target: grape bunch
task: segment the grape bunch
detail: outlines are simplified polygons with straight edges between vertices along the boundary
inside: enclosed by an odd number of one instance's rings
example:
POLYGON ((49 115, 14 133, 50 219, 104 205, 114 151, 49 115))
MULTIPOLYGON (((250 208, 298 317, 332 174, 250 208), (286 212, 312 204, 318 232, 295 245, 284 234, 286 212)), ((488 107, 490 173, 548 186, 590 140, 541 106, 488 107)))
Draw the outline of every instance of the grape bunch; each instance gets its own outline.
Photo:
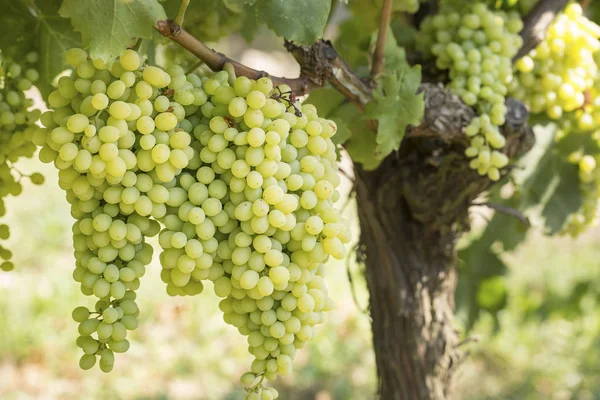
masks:
POLYGON ((580 5, 576 3, 570 3, 554 21, 548 30, 545 40, 515 64, 516 77, 509 89, 511 94, 525 103, 533 113, 539 114, 557 123, 556 141, 566 140, 573 134, 591 137, 592 141, 568 155, 568 161, 578 165, 579 188, 583 201, 581 208, 569 217, 562 233, 577 236, 594 223, 597 215, 597 203, 600 192, 600 171, 597 167, 598 157, 597 143, 600 143, 600 27, 586 18, 580 5))
MULTIPOLYGON (((579 4, 571 2, 554 21, 548 30, 545 40, 527 55, 516 62, 516 78, 509 87, 510 94, 525 103, 533 113, 543 114, 553 120, 560 120, 564 114, 575 112, 588 105, 590 92, 598 79, 599 70, 596 55, 600 49, 600 27, 585 17, 579 4)), ((592 129, 593 124, 600 124, 599 116, 594 117, 587 112, 581 112, 576 122, 580 129, 592 129)))
POLYGON ((593 155, 589 154, 584 154, 581 150, 570 153, 568 157, 568 161, 578 166, 579 189, 582 199, 582 204, 579 210, 569 216, 560 234, 567 234, 575 238, 595 223, 598 213, 598 199, 600 196, 600 168, 597 167, 600 160, 600 154, 593 155))
POLYGON ((344 245, 351 239, 348 225, 333 204, 339 197, 336 187, 340 184, 334 143, 330 140, 337 130, 335 123, 318 117, 315 106, 305 105, 298 109, 291 99, 289 86, 274 87, 269 77, 255 81, 245 77, 231 78, 224 70, 203 80, 203 89, 209 98, 200 108, 201 120, 194 128, 192 146, 198 151, 202 166, 196 170, 184 171, 168 193, 172 206, 162 221, 166 227, 159 236, 162 270, 161 276, 170 295, 192 295, 202 291, 204 280, 212 281, 226 322, 234 326, 247 338, 250 352, 255 358, 250 371, 240 378, 248 390, 248 399, 270 399, 275 397, 273 389, 264 387, 264 380, 274 380, 278 374, 289 375, 294 354, 315 334, 315 326, 323 321, 323 312, 333 307, 322 277, 324 264, 330 256, 341 260, 347 254, 344 245))
POLYGON ((519 14, 490 10, 484 3, 476 3, 468 8, 468 12, 457 12, 450 8, 442 9, 437 15, 428 17, 422 22, 418 45, 426 56, 434 57, 437 68, 441 70, 449 70, 450 81, 449 86, 466 104, 475 108, 479 115, 471 121, 464 131, 470 139, 470 146, 465 150, 465 155, 472 159, 469 164, 471 168, 495 181, 500 178, 500 170, 508 164, 508 158, 501 151, 505 144, 505 139, 499 129, 505 122, 506 111, 505 98, 513 78, 511 59, 523 43, 518 33, 523 27, 519 14))
MULTIPOLYGON (((29 52, 21 62, 3 58, 0 52, 0 217, 6 213, 4 198, 9 195, 18 196, 22 190, 20 179, 27 177, 35 184, 43 184, 44 178, 41 174, 23 175, 12 164, 22 157, 31 158, 37 148, 31 142, 32 135, 35 130, 35 123, 39 118, 39 110, 27 110, 33 105, 33 101, 25 96, 25 91, 29 90, 39 78, 39 74, 35 68, 38 58, 37 52, 29 52)), ((14 264, 10 261, 13 253, 0 245, 0 270, 9 271, 14 268, 14 264)), ((10 232, 8 225, 0 224, 0 240, 8 239, 10 232)))
POLYGON ((169 188, 184 168, 196 168, 199 164, 199 154, 190 146, 191 136, 184 128, 190 124, 185 118, 186 114, 195 112, 206 97, 201 90, 192 90, 194 85, 177 79, 158 67, 144 65, 142 58, 133 50, 125 50, 116 62, 109 66, 100 59, 90 59, 83 49, 70 49, 66 55, 67 62, 74 68, 72 75, 60 77, 57 89, 49 94, 47 101, 52 110, 42 114, 41 121, 44 126, 34 132, 33 141, 41 147, 40 160, 53 163, 59 171, 59 186, 64 189, 74 218, 73 235, 76 265, 72 278, 81 285, 82 294, 98 298, 94 312, 79 306, 73 313, 73 318, 80 323, 77 344, 84 352, 79 365, 84 369, 92 368, 100 356, 99 367, 105 373, 113 369, 115 353, 128 350, 127 331, 137 328, 139 311, 135 302, 135 293, 152 257, 152 247, 144 241, 160 232, 160 224, 156 221, 166 215, 169 204, 169 188))

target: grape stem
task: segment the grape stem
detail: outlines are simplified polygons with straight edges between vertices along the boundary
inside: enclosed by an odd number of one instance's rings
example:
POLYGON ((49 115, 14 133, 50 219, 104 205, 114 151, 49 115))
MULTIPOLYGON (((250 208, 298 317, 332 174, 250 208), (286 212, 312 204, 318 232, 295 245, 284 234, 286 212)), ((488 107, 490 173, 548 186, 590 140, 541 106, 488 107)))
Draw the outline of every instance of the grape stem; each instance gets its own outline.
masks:
POLYGON ((565 7, 569 0, 539 0, 535 6, 523 19, 524 28, 521 33, 523 41, 523 45, 513 59, 515 61, 526 55, 540 43, 544 40, 548 28, 555 18, 558 13, 565 7))
POLYGON ((179 26, 183 26, 184 18, 185 13, 190 3, 190 0, 181 0, 181 3, 180 8, 174 22, 176 24, 179 26))
POLYGON ((270 77, 276 85, 285 84, 290 86, 296 94, 301 95, 307 93, 314 88, 311 82, 305 77, 301 76, 298 78, 287 78, 271 76, 266 71, 258 71, 251 68, 240 63, 230 59, 222 53, 218 53, 201 42, 174 22, 170 20, 158 21, 155 28, 161 34, 177 43, 201 60, 213 71, 221 71, 225 63, 231 63, 234 67, 237 76, 245 76, 249 78, 256 79, 263 77, 270 77))
POLYGON ((531 225, 529 219, 522 213, 519 210, 496 203, 488 202, 479 202, 477 203, 471 203, 472 207, 473 206, 487 207, 496 211, 516 218, 529 228, 531 225))
POLYGON ((380 75, 383 70, 383 65, 385 49, 385 44, 391 18, 392 10, 392 0, 384 0, 381 12, 379 27, 375 50, 373 54, 371 74, 372 79, 376 79, 380 75))

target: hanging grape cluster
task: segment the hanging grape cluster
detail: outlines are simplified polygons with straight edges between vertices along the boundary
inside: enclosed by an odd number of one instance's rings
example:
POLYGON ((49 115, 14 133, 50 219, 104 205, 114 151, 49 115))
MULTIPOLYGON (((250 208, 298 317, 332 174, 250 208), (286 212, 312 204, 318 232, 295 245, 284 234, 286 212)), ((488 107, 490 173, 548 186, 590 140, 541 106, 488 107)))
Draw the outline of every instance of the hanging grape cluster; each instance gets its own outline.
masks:
MULTIPOLYGON (((9 195, 18 196, 22 191, 21 178, 29 178, 33 184, 42 184, 45 178, 40 174, 24 175, 14 167, 13 163, 22 157, 31 158, 36 149, 31 140, 35 127, 35 123, 39 118, 39 110, 28 111, 34 102, 25 96, 25 91, 29 90, 39 78, 39 74, 35 67, 38 60, 38 54, 30 51, 20 63, 4 58, 0 52, 0 218, 6 213, 4 198, 9 195)), ((12 256, 11 251, 0 245, 0 269, 7 271, 14 269, 14 265, 10 260, 12 256)), ((8 225, 0 223, 0 240, 8 239, 10 232, 8 225)))
POLYGON ((510 94, 524 102, 532 112, 556 121, 558 125, 556 141, 567 140, 572 135, 584 135, 592 138, 593 146, 584 146, 568 155, 568 161, 578 166, 579 187, 582 198, 582 205, 579 211, 571 215, 563 229, 563 233, 577 236, 593 224, 597 216, 597 202, 600 195, 600 171, 597 167, 600 136, 600 27, 586 18, 580 5, 572 2, 557 17, 549 28, 545 40, 515 64, 516 78, 510 86, 510 94))
POLYGON ((513 78, 511 58, 516 54, 523 41, 517 33, 522 29, 522 22, 518 14, 490 10, 484 3, 476 3, 468 8, 469 12, 458 12, 449 7, 440 11, 437 15, 426 17, 421 26, 421 34, 418 38, 419 47, 426 55, 435 57, 436 66, 441 70, 449 70, 450 80, 449 87, 457 93, 466 104, 475 108, 479 115, 466 127, 465 132, 470 139, 470 145, 465 152, 466 156, 473 159, 469 162, 471 168, 495 181, 500 178, 500 170, 508 164, 508 158, 501 151, 505 144, 505 139, 498 129, 505 123, 507 108, 504 103, 508 88, 513 78))
POLYGON ((335 148, 330 138, 336 133, 335 123, 318 117, 315 107, 308 104, 295 112, 289 96, 289 88, 282 86, 274 88, 271 79, 263 78, 256 81, 243 77, 230 81, 227 73, 222 72, 203 81, 203 88, 209 97, 200 109, 203 118, 193 131, 202 166, 195 171, 185 172, 178 177, 176 187, 171 188, 169 197, 174 207, 163 220, 166 228, 160 234, 162 277, 171 295, 191 295, 202 291, 204 279, 213 281, 216 295, 224 298, 220 304, 226 322, 234 326, 248 338, 249 350, 255 358, 250 371, 242 377, 242 382, 249 387, 249 398, 253 399, 264 391, 263 380, 290 373, 295 352, 314 335, 316 325, 323 322, 323 312, 333 307, 322 277, 324 262, 331 256, 340 260, 347 254, 344 245, 351 239, 347 224, 333 204, 340 194, 335 189, 339 184, 335 148))
MULTIPOLYGON (((93 312, 81 306, 74 311, 73 318, 80 323, 78 344, 84 351, 80 364, 83 369, 92 368, 100 356, 99 366, 105 373, 113 369, 114 353, 128 350, 127 331, 137 328, 139 311, 135 302, 135 293, 152 257, 152 249, 144 240, 159 233, 160 225, 156 220, 166 215, 168 204, 168 187, 183 168, 198 166, 198 154, 189 145, 191 136, 178 126, 187 113, 183 105, 170 98, 174 90, 167 85, 176 83, 168 73, 159 68, 145 65, 136 51, 127 50, 121 54, 118 61, 108 66, 101 60, 90 60, 87 53, 79 48, 67 51, 67 62, 74 68, 73 75, 60 77, 57 89, 48 95, 48 103, 53 109, 40 116, 44 127, 35 132, 33 141, 41 147, 40 160, 53 163, 59 169, 59 184, 66 192, 74 220, 73 232, 76 266, 72 277, 81 284, 81 293, 99 298, 93 312)), ((190 104, 204 100, 190 91, 190 104)))
MULTIPOLYGON (((600 49, 600 27, 584 17, 581 6, 573 2, 558 16, 548 30, 546 39, 527 55, 516 62, 516 79, 510 84, 510 94, 525 103, 533 113, 542 113, 553 120, 560 120, 565 113, 573 112, 586 105, 586 93, 593 88, 599 72, 594 56, 600 49)), ((580 129, 590 129, 594 121, 589 113, 581 113, 576 123, 580 129)))
POLYGON ((269 77, 255 81, 221 72, 207 76, 186 73, 177 65, 165 70, 145 64, 134 50, 126 50, 113 65, 90 59, 83 49, 70 49, 66 60, 74 68, 72 76, 63 76, 47 100, 52 109, 40 116, 44 127, 36 130, 32 140, 41 147, 40 160, 53 163, 59 170, 59 185, 65 190, 76 222, 73 227, 76 266, 73 276, 84 294, 99 298, 93 311, 79 306, 72 315, 80 324, 77 344, 85 351, 79 365, 88 370, 100 359, 100 368, 107 373, 114 367, 114 353, 128 350, 127 331, 137 328, 139 311, 135 302, 135 292, 153 253, 145 239, 160 233, 162 279, 169 295, 194 295, 202 292, 205 281, 212 281, 226 321, 246 336, 255 361, 241 380, 248 388, 248 399, 276 399, 277 393, 263 383, 290 372, 295 353, 316 333, 315 326, 323 321, 323 312, 333 307, 323 280, 324 263, 331 257, 344 259, 350 236, 347 222, 333 204, 340 196, 336 188, 340 184, 335 147, 331 139, 337 129, 334 122, 319 118, 313 105, 298 106, 289 87, 282 85, 275 88, 269 77))

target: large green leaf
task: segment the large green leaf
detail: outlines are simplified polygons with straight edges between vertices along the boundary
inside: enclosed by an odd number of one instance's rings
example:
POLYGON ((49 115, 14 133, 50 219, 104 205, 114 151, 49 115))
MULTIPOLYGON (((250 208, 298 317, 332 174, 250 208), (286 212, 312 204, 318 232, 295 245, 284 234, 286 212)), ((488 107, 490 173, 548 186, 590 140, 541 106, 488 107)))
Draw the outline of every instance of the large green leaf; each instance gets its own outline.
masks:
POLYGON ((108 62, 115 58, 124 50, 140 38, 152 39, 155 22, 166 18, 164 10, 157 0, 64 0, 60 12, 63 17, 70 18, 74 29, 82 34, 84 45, 89 48, 92 57, 100 58, 108 62))
POLYGON ((533 172, 523 183, 520 188, 522 198, 520 206, 521 210, 531 209, 534 214, 539 211, 547 234, 555 234, 561 231, 571 214, 576 213, 582 205, 582 197, 579 186, 578 171, 578 166, 570 163, 566 160, 566 151, 561 151, 561 147, 566 145, 554 143, 548 148, 533 172))
POLYGON ((554 188, 552 195, 543 207, 542 212, 542 216, 544 219, 545 228, 546 233, 552 235, 561 232, 570 215, 578 211, 581 207, 583 202, 582 195, 580 191, 578 175, 578 166, 568 163, 563 160, 563 162, 556 162, 554 167, 555 174, 553 178, 554 184, 552 185, 554 188))
POLYGON ((324 29, 328 19, 331 3, 329 0, 257 0, 255 4, 257 17, 260 22, 264 23, 278 35, 292 41, 304 44, 311 44, 322 37, 324 29))

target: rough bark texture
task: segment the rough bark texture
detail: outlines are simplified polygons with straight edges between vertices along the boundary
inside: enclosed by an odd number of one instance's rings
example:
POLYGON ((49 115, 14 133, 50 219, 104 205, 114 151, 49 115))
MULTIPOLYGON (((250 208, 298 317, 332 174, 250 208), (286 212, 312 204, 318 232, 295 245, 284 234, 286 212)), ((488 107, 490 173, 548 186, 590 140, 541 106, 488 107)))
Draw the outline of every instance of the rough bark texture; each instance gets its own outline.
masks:
MULTIPOLYGON (((469 143, 462 131, 474 115, 473 110, 440 85, 422 84, 425 93, 426 111, 423 124, 409 131, 399 152, 391 155, 375 171, 366 171, 356 166, 356 186, 361 236, 361 251, 365 256, 367 281, 370 293, 370 308, 373 320, 374 345, 380 382, 380 398, 385 400, 432 399, 450 399, 453 372, 460 357, 458 334, 453 327, 455 276, 455 242, 468 224, 468 208, 474 199, 490 185, 490 181, 468 168, 468 159, 462 154, 469 143)), ((527 112, 524 106, 510 98, 507 102, 509 112, 503 132, 508 141, 504 151, 511 157, 526 151, 533 145, 533 134, 527 126, 527 112)))

